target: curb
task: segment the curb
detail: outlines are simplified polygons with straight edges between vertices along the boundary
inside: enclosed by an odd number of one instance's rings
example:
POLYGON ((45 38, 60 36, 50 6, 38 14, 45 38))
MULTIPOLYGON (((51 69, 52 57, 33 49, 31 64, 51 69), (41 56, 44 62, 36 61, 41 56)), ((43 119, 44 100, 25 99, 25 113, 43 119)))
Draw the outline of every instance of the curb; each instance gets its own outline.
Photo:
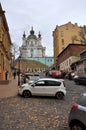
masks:
POLYGON ((6 97, 0 98, 0 101, 7 100, 8 99, 17 97, 19 95, 15 94, 17 95, 6 97))

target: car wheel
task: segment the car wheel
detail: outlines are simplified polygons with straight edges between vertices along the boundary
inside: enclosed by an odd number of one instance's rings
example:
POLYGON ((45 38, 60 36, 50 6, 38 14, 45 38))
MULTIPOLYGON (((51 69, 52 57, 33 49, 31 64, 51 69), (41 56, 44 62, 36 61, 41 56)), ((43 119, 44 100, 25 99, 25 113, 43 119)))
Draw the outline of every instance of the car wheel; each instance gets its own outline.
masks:
POLYGON ((32 97, 31 96, 31 95, 30 91, 26 90, 23 92, 23 96, 26 98, 32 97))
POLYGON ((62 92, 58 92, 56 95, 56 98, 59 99, 63 99, 64 95, 62 92))
POLYGON ((73 124, 71 127, 70 125, 70 130, 85 130, 86 129, 83 125, 79 123, 80 124, 73 124))

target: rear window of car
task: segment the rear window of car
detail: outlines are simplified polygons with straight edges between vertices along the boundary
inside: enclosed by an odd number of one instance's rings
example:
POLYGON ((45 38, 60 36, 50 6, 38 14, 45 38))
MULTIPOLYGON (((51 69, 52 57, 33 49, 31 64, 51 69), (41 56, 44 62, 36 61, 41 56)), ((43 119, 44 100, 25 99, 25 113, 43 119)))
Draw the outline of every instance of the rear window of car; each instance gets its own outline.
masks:
POLYGON ((81 96, 78 100, 77 102, 78 104, 86 107, 86 96, 81 96))

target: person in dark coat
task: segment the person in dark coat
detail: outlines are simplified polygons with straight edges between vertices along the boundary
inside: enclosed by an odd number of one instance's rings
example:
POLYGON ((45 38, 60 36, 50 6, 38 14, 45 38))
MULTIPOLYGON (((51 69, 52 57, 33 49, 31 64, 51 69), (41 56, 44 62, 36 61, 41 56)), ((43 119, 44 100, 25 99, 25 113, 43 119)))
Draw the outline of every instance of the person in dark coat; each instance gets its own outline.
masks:
POLYGON ((15 70, 13 74, 15 80, 16 77, 16 73, 15 70))
POLYGON ((8 71, 6 71, 5 74, 5 80, 9 79, 8 78, 8 71))

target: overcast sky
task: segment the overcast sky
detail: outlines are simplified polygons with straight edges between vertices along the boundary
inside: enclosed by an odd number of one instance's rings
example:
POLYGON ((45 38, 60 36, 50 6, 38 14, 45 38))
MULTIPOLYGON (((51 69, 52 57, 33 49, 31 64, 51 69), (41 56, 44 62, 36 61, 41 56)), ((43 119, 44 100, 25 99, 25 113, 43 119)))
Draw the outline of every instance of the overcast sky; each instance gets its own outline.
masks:
POLYGON ((9 32, 11 37, 11 41, 14 43, 15 43, 20 46, 22 45, 22 36, 24 31, 26 32, 26 36, 28 36, 32 26, 33 26, 34 31, 37 36, 39 31, 40 31, 42 36, 42 44, 45 48, 46 46, 46 55, 49 56, 53 56, 53 40, 52 33, 57 25, 61 26, 60 25, 68 23, 70 20, 73 24, 77 22, 80 26, 86 25, 86 0, 0 0, 3 10, 5 10, 5 14, 9 28, 9 32))

